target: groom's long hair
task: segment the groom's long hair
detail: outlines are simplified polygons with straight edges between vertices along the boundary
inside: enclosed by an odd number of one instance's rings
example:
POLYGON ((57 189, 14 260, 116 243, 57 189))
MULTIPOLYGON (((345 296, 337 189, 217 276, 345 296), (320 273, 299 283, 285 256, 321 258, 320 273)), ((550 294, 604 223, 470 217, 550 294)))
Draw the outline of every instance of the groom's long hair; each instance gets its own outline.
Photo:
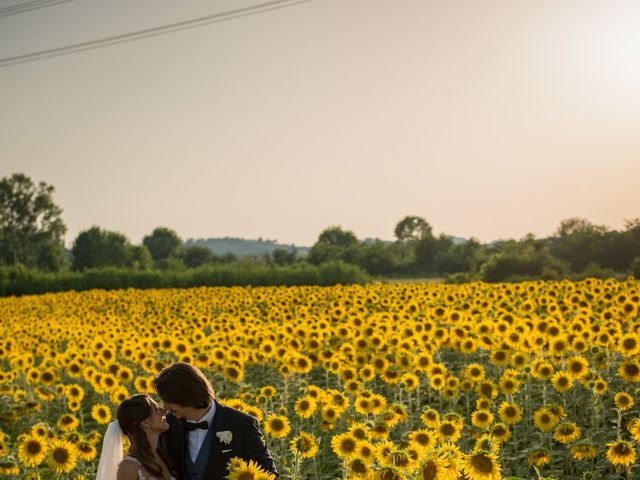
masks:
POLYGON ((172 364, 160 371, 153 381, 153 385, 161 399, 165 401, 177 404, 184 407, 205 408, 211 405, 215 398, 215 393, 210 383, 201 370, 190 364, 181 362, 172 364))

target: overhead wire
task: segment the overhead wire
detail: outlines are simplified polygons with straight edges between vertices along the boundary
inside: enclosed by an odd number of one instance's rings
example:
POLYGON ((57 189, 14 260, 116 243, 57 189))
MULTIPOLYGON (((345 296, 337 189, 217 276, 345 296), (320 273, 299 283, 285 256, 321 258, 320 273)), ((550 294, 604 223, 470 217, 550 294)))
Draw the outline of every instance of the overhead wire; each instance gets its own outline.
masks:
POLYGON ((76 0, 33 0, 18 4, 0 8, 0 17, 4 17, 17 14, 52 6, 73 1, 76 0))
POLYGON ((137 31, 116 35, 99 39, 64 46, 0 59, 0 67, 44 59, 108 46, 175 32, 221 22, 296 5, 311 2, 316 0, 275 0, 273 1, 201 17, 137 31))

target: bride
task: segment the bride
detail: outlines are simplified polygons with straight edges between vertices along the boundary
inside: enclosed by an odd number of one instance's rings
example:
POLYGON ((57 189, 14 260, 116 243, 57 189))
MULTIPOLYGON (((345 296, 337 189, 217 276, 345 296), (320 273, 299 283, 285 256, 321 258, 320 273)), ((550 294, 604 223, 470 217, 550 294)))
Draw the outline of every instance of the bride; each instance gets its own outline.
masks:
POLYGON ((145 394, 139 394, 130 397, 122 402, 118 408, 116 416, 117 420, 110 423, 105 435, 96 480, 177 480, 171 469, 171 463, 167 454, 159 444, 159 438, 161 433, 169 429, 169 425, 165 418, 165 413, 152 398, 145 394), (130 446, 128 454, 123 459, 123 434, 129 438, 130 446))

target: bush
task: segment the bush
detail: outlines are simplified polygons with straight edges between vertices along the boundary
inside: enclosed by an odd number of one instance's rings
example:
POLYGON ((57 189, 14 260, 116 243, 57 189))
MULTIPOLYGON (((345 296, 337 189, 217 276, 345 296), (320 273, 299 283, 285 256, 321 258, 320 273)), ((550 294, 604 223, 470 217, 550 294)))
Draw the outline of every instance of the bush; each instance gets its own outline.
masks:
POLYGON ((190 270, 140 270, 117 268, 107 268, 88 270, 84 272, 63 272, 55 274, 21 268, 0 268, 0 296, 20 295, 71 290, 107 289, 105 290, 132 288, 184 288, 202 286, 265 286, 324 285, 364 283, 371 278, 359 267, 336 260, 317 266, 302 262, 291 266, 278 266, 230 264, 209 264, 190 270))
POLYGON ((489 282, 514 281, 524 280, 533 278, 546 280, 562 278, 566 273, 567 269, 565 264, 550 254, 546 248, 539 249, 532 246, 517 246, 491 255, 481 269, 481 278, 489 282))

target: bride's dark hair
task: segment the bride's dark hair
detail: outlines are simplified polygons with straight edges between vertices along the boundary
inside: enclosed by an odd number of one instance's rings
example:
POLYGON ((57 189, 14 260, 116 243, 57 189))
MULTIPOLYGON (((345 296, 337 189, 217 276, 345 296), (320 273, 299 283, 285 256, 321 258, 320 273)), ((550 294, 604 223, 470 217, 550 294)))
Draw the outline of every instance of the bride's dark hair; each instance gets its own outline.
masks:
MULTIPOLYGON (((144 431, 141 427, 141 422, 150 417, 152 413, 152 400, 147 394, 138 394, 125 399, 119 406, 116 415, 117 420, 123 432, 130 439, 130 444, 129 453, 137 458, 148 472, 154 476, 163 477, 163 470, 162 466, 156 459, 144 431)), ((171 463, 165 450, 159 444, 157 452, 171 470, 171 463)))

